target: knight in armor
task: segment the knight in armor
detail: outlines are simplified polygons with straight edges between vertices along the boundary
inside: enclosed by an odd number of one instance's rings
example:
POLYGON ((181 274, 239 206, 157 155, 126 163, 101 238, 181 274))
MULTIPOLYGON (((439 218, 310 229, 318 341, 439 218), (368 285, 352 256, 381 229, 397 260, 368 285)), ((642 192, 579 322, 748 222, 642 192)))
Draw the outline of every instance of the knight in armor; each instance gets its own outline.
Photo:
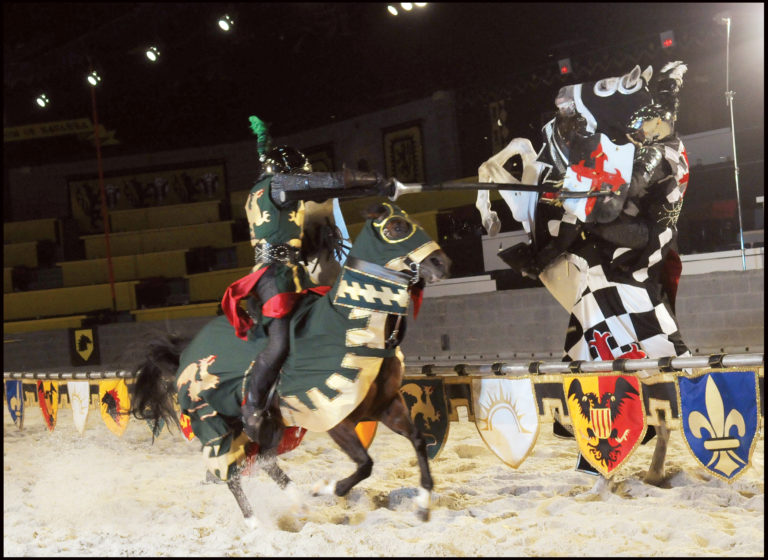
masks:
POLYGON ((245 375, 244 396, 241 408, 244 433, 264 450, 275 447, 275 421, 268 411, 268 397, 272 388, 276 386, 280 370, 288 354, 290 314, 303 289, 313 286, 306 268, 306 256, 302 251, 302 244, 306 242, 303 224, 305 200, 321 201, 315 196, 304 198, 300 192, 310 189, 345 189, 375 193, 385 182, 379 174, 348 169, 338 172, 313 172, 306 156, 297 149, 283 145, 264 150, 263 125, 256 117, 251 117, 251 128, 260 138, 259 146, 263 152, 259 165, 259 176, 251 190, 245 205, 255 263, 250 274, 232 284, 227 290, 222 300, 222 308, 240 338, 247 340, 249 331, 258 324, 268 335, 268 344, 254 359, 245 375), (247 297, 247 315, 239 306, 239 301, 247 297))

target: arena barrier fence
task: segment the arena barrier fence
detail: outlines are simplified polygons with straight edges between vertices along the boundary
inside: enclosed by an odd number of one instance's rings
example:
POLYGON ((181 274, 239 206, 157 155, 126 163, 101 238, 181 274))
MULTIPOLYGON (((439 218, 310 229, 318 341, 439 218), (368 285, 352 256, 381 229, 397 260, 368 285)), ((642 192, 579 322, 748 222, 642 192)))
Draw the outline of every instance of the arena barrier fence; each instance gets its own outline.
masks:
MULTIPOLYGON (((485 445, 506 464, 516 469, 532 451, 543 422, 552 422, 555 435, 575 438, 579 446, 580 457, 605 476, 611 476, 622 463, 662 425, 679 431, 698 464, 712 474, 730 482, 751 464, 751 458, 764 423, 764 354, 714 354, 705 356, 561 362, 534 361, 406 365, 401 390, 412 419, 427 439, 429 459, 435 459, 445 446, 451 422, 466 421, 474 422, 485 445), (590 449, 609 443, 618 458, 613 466, 589 456, 590 449), (613 407, 612 400, 629 403, 613 407)), ((24 408, 40 407, 50 430, 55 427, 56 409, 73 407, 67 383, 88 381, 88 409, 99 409, 109 429, 120 437, 130 416, 108 413, 117 401, 125 411, 134 374, 126 370, 104 369, 73 372, 4 372, 6 401, 15 423, 22 429, 24 408)), ((184 415, 180 416, 186 439, 194 439, 184 415)))

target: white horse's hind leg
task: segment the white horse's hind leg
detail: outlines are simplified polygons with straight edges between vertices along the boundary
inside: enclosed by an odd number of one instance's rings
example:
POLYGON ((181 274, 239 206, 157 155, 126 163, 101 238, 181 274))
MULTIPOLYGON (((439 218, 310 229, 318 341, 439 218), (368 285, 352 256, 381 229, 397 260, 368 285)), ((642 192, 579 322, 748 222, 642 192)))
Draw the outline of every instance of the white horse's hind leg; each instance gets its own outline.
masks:
POLYGON ((659 410, 660 423, 656 431, 657 440, 650 466, 648 471, 644 479, 645 483, 657 486, 661 484, 664 478, 664 466, 670 432, 667 426, 663 412, 659 410))

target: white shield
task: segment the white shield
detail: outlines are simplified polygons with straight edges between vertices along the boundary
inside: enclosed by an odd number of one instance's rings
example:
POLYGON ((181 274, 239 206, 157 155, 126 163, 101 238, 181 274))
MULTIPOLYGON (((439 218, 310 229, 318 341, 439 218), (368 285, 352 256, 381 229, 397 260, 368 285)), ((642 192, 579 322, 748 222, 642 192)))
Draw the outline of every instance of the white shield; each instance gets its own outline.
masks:
POLYGON ((472 382, 472 394, 476 426, 481 437, 490 450, 505 463, 516 469, 531 452, 539 434, 539 417, 531 379, 475 378, 472 382))
MULTIPOLYGON (((599 134, 599 141, 593 154, 594 164, 586 164, 582 161, 570 161, 564 179, 563 190, 575 192, 587 192, 599 190, 607 184, 616 192, 621 184, 628 185, 631 179, 635 147, 630 143, 616 146, 605 134, 599 134)), ((598 202, 593 198, 572 198, 563 200, 563 206, 567 213, 574 215, 582 222, 587 222, 587 217, 594 205, 598 202)), ((624 186, 621 191, 624 196, 628 187, 624 186)))
POLYGON ((90 393, 90 384, 86 381, 71 381, 67 383, 67 389, 70 405, 72 410, 74 423, 76 428, 81 435, 83 434, 89 409, 90 393))

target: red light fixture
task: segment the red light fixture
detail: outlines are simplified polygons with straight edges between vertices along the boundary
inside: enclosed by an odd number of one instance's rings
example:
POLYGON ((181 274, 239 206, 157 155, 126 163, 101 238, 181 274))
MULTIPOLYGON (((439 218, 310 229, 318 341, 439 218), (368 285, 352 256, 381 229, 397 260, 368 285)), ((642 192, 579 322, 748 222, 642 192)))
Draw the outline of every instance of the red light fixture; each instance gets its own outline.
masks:
POLYGON ((670 30, 660 33, 660 41, 662 48, 667 49, 675 46, 675 40, 673 31, 670 30))
POLYGON ((566 58, 564 59, 560 59, 558 62, 559 73, 562 75, 567 75, 572 73, 572 68, 570 58, 566 58))

